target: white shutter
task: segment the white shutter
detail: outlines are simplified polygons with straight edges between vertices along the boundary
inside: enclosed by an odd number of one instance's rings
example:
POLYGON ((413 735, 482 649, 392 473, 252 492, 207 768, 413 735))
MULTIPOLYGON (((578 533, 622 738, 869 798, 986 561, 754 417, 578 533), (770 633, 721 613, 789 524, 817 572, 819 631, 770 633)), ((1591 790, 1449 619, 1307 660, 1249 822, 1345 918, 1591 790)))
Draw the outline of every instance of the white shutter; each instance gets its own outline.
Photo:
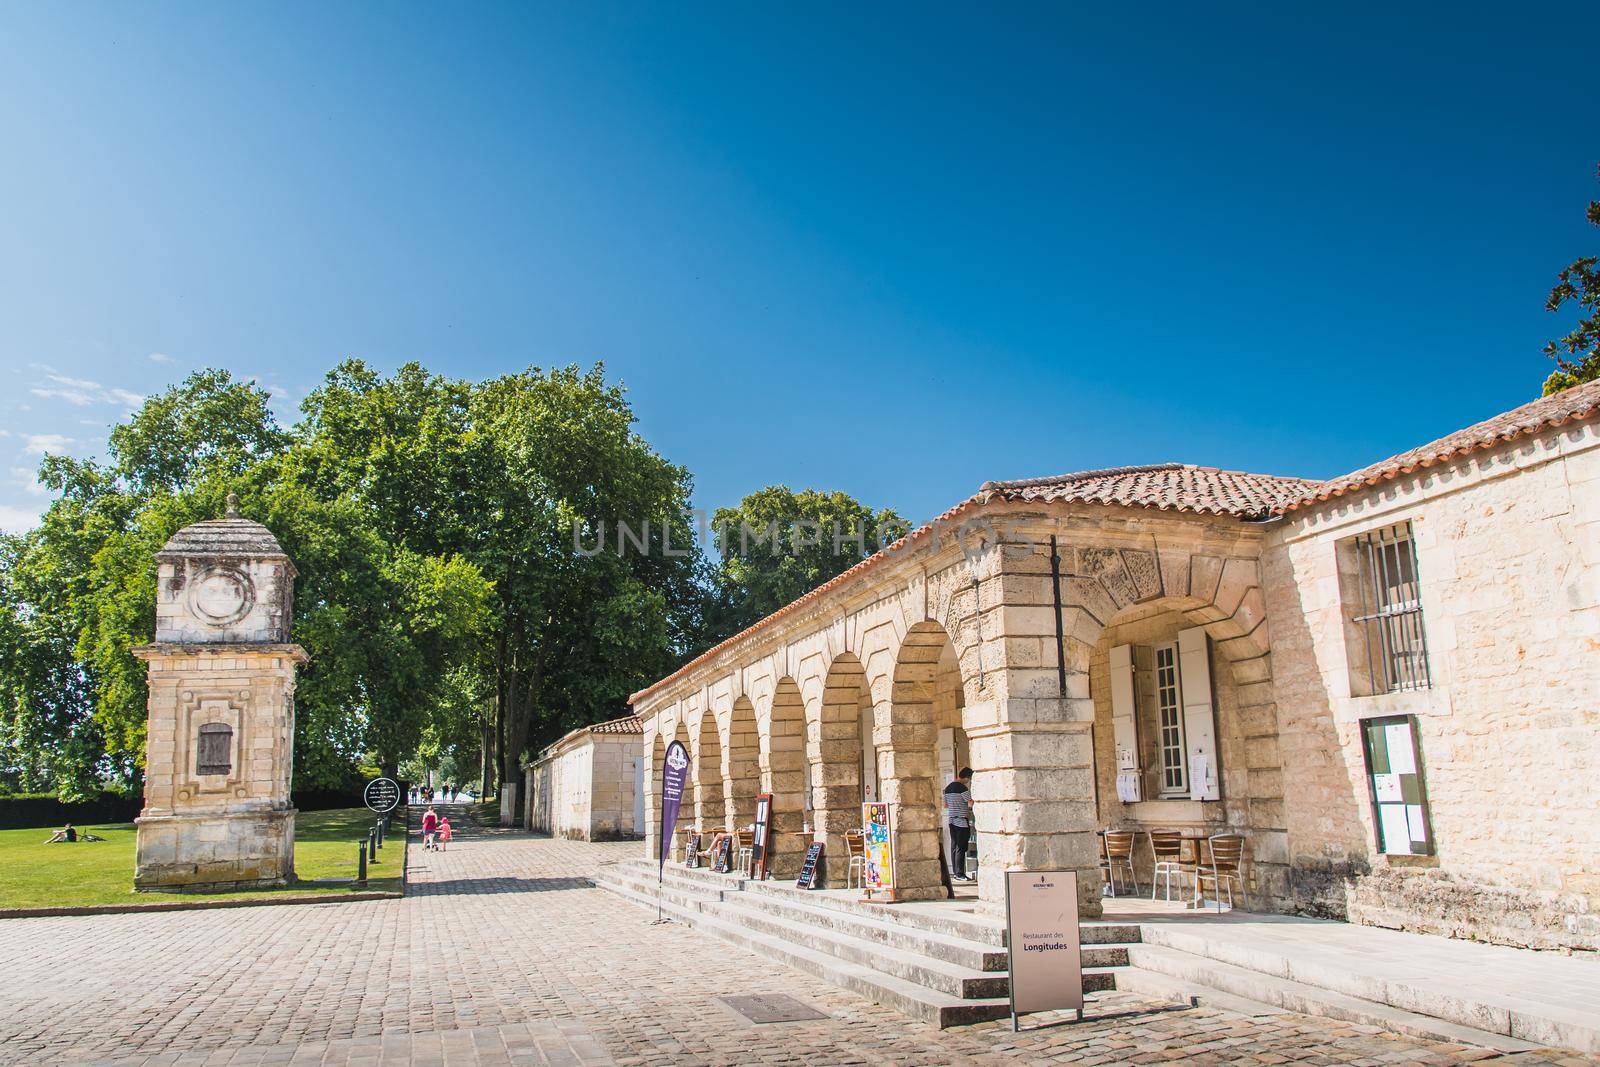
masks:
POLYGON ((1181 685, 1191 797, 1198 800, 1220 800, 1220 780, 1210 664, 1210 640, 1204 629, 1197 627, 1180 631, 1178 635, 1181 685))
POLYGON ((1118 797, 1124 802, 1136 802, 1142 799, 1136 714, 1136 702, 1131 645, 1119 645, 1111 648, 1109 661, 1118 797))

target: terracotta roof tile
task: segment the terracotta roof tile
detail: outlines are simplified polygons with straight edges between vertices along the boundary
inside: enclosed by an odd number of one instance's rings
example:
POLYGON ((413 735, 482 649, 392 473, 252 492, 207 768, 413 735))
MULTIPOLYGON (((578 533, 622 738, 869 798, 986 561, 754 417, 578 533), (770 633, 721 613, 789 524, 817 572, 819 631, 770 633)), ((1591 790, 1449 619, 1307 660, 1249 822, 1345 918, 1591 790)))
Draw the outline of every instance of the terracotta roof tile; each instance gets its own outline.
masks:
POLYGON ((1045 478, 985 483, 982 492, 1007 500, 1089 503, 1232 516, 1250 519, 1266 517, 1283 505, 1302 496, 1319 483, 1297 478, 1255 474, 1173 463, 1085 471, 1045 478))
POLYGON ((1351 492, 1542 430, 1600 414, 1600 380, 1568 389, 1549 397, 1544 397, 1419 447, 1389 458, 1347 475, 1327 481, 1276 509, 1281 513, 1351 492))
POLYGON ((643 734, 643 720, 637 715, 631 714, 619 718, 592 725, 588 729, 591 734, 643 734))

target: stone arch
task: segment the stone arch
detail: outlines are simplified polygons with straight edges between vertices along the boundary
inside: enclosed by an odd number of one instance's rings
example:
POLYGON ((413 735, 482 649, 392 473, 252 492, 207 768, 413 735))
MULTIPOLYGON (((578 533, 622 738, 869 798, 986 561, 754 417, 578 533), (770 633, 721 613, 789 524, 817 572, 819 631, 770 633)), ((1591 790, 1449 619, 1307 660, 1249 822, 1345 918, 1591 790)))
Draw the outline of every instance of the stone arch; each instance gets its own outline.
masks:
POLYGON ((950 637, 941 624, 927 620, 910 627, 901 642, 895 658, 889 706, 878 706, 876 736, 883 800, 893 805, 893 827, 895 832, 897 897, 901 899, 937 899, 947 896, 941 864, 939 793, 936 750, 939 693, 964 691, 950 637))
MULTIPOLYGON (((814 823, 831 850, 842 852, 842 834, 860 825, 864 775, 869 771, 876 780, 876 761, 873 737, 873 704, 862 663, 852 652, 841 652, 829 666, 821 702, 819 720, 807 752, 813 782, 814 823)), ((845 883, 844 863, 838 861, 829 867, 829 885, 845 883)))
POLYGON ((694 814, 696 828, 704 832, 723 828, 727 822, 723 782, 721 738, 715 715, 707 709, 700 717, 698 727, 694 733, 695 741, 692 751, 694 814))
POLYGON ((760 790, 760 742, 754 706, 747 696, 740 695, 733 702, 726 742, 723 748, 723 778, 724 802, 727 825, 736 830, 753 822, 755 798, 760 790))
POLYGON ((797 848, 799 838, 793 835, 801 830, 806 817, 807 793, 807 770, 805 756, 805 706, 799 687, 792 678, 786 676, 779 679, 773 693, 766 729, 761 735, 760 767, 762 791, 773 794, 773 817, 772 859, 768 869, 777 877, 792 877, 798 870, 804 848, 797 848))
MULTIPOLYGON (((1279 745, 1277 707, 1272 687, 1270 645, 1261 614, 1251 603, 1258 591, 1251 587, 1237 603, 1227 604, 1193 595, 1166 596, 1124 606, 1108 616, 1087 651, 1093 718, 1094 771, 1100 823, 1125 821, 1125 808, 1117 798, 1115 745, 1109 693, 1109 651, 1113 644, 1133 644, 1136 649, 1172 639, 1180 628, 1202 627, 1210 638, 1210 670, 1215 708, 1221 799, 1205 803, 1208 828, 1245 831, 1250 843, 1245 871, 1253 907, 1289 907, 1287 832, 1283 824, 1283 783, 1279 745)), ((1137 660, 1135 674, 1142 730, 1149 725, 1146 670, 1137 660)), ((1148 780, 1150 737, 1141 733, 1141 765, 1147 770, 1145 800, 1158 799, 1148 780)))
POLYGON ((649 776, 646 786, 646 819, 645 836, 647 857, 654 862, 660 855, 661 799, 661 778, 665 759, 666 741, 659 732, 645 738, 650 751, 649 776))

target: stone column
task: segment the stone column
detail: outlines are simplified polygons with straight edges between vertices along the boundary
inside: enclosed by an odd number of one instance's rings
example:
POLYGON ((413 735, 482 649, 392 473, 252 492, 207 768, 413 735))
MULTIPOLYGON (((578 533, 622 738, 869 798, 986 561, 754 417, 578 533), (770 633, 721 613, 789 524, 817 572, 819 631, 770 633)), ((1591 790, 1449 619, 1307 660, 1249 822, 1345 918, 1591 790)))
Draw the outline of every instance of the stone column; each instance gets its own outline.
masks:
POLYGON ((307 658, 303 649, 289 641, 295 569, 268 529, 237 514, 237 499, 230 494, 226 517, 180 529, 157 555, 158 583, 155 642, 131 650, 149 664, 145 806, 138 820, 135 889, 164 891, 286 885, 294 880, 294 809, 291 804, 295 669, 307 658))

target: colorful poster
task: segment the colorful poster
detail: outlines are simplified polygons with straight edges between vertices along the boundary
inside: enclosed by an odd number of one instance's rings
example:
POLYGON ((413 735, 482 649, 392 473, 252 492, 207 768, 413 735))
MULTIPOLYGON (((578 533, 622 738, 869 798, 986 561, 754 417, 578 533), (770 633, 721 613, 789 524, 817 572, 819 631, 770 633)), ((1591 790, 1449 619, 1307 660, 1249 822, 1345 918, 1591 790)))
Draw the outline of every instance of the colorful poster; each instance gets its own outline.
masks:
POLYGON ((879 802, 862 804, 865 842, 866 866, 865 886, 869 894, 876 892, 887 893, 892 900, 895 882, 893 838, 891 826, 891 805, 879 802))
POLYGON ((685 787, 689 765, 687 751, 681 742, 673 741, 666 750, 662 773, 661 805, 660 848, 658 867, 658 882, 664 875, 664 864, 671 851, 673 838, 685 787))

